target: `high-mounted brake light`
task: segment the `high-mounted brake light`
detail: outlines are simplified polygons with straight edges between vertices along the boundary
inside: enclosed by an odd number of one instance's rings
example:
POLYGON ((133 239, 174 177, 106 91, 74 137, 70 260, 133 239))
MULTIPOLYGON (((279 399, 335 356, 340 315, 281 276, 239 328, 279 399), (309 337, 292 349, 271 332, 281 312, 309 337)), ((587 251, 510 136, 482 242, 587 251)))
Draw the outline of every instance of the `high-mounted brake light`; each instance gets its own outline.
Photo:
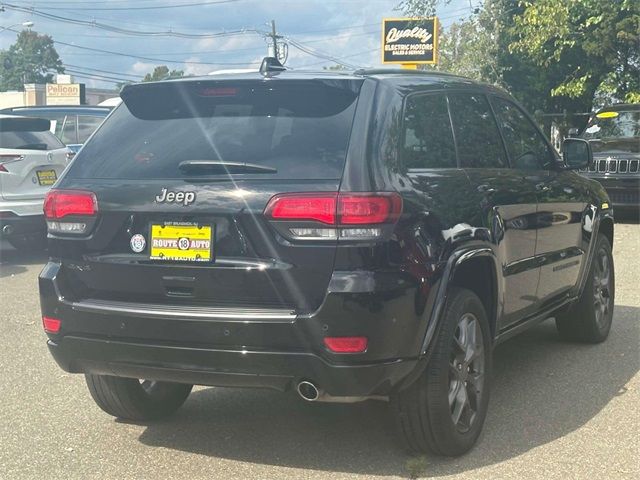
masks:
POLYGON ((45 197, 44 206, 45 218, 55 220, 63 218, 67 216, 94 216, 98 211, 98 206, 96 197, 94 193, 85 191, 61 190, 50 190, 45 197))
POLYGON ((368 342, 367 337, 324 337, 324 343, 328 350, 335 353, 362 353, 367 350, 368 342))
POLYGON ((43 316, 42 319, 44 331, 48 333, 55 334, 59 333, 61 326, 61 320, 49 317, 43 316))

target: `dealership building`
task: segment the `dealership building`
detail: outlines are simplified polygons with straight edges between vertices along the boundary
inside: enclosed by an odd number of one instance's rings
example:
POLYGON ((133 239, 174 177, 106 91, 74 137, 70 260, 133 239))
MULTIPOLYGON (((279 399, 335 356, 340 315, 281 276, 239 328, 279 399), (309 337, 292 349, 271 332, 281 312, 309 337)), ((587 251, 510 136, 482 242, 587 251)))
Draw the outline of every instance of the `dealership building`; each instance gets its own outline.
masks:
POLYGON ((118 91, 109 89, 88 88, 82 83, 75 83, 72 76, 59 74, 56 78, 56 83, 40 84, 24 84, 24 91, 12 91, 0 92, 0 108, 31 106, 56 105, 97 105, 106 100, 119 96, 118 91))

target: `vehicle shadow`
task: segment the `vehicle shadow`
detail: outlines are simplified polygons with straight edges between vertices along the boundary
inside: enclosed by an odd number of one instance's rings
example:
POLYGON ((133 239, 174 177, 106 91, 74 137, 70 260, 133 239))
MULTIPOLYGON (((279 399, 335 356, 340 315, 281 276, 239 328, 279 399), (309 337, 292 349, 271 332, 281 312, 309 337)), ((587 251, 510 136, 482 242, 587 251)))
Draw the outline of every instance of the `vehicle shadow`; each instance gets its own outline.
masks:
POLYGON ((196 390, 177 415, 165 421, 147 426, 139 440, 145 444, 246 462, 326 471, 378 475, 422 476, 435 477, 454 474, 507 460, 566 435, 582 426, 601 411, 615 397, 626 393, 625 385, 638 370, 640 308, 617 305, 610 339, 601 345, 584 345, 563 343, 559 340, 552 321, 548 321, 496 348, 492 397, 484 432, 475 448, 465 456, 454 460, 427 456, 413 457, 403 452, 394 434, 385 403, 372 401, 362 404, 309 404, 290 394, 281 394, 277 392, 210 388, 196 390))
POLYGON ((40 264, 44 265, 47 261, 48 255, 46 251, 24 251, 15 249, 6 243, 0 240, 0 278, 7 277, 25 272, 28 265, 35 265, 40 264))

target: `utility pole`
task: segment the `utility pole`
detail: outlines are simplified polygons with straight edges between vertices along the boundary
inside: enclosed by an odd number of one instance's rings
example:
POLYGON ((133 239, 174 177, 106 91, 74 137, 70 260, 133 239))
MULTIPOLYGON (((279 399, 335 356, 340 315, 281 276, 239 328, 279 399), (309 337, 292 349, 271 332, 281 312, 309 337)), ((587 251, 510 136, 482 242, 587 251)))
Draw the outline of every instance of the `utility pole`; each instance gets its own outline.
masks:
POLYGON ((278 52, 278 39, 282 37, 276 33, 276 28, 274 19, 271 22, 271 34, 267 35, 271 38, 268 48, 268 56, 271 57, 277 58, 278 52))

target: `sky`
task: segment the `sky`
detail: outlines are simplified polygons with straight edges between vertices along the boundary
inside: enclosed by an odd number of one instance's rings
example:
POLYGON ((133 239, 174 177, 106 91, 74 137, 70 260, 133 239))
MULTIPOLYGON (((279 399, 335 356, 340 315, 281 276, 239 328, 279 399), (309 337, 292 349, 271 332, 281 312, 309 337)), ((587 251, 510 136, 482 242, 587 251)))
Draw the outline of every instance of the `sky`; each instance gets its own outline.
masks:
MULTIPOLYGON (((289 45, 286 67, 319 69, 336 64, 335 59, 354 67, 381 66, 380 51, 382 18, 403 16, 396 8, 400 0, 106 0, 42 0, 38 1, 0 0, 5 7, 0 13, 0 49, 7 49, 16 39, 16 31, 24 27, 14 25, 29 21, 34 23, 32 30, 51 36, 56 43, 56 48, 67 70, 76 80, 90 87, 115 88, 116 83, 124 80, 137 81, 159 64, 197 75, 217 70, 256 67, 267 53, 267 43, 263 33, 271 30, 270 21, 275 19, 277 31, 289 45), (149 36, 149 31, 162 34, 149 36)), ((480 0, 452 0, 438 4, 436 13, 444 27, 470 16, 472 8, 479 4, 480 0)))

